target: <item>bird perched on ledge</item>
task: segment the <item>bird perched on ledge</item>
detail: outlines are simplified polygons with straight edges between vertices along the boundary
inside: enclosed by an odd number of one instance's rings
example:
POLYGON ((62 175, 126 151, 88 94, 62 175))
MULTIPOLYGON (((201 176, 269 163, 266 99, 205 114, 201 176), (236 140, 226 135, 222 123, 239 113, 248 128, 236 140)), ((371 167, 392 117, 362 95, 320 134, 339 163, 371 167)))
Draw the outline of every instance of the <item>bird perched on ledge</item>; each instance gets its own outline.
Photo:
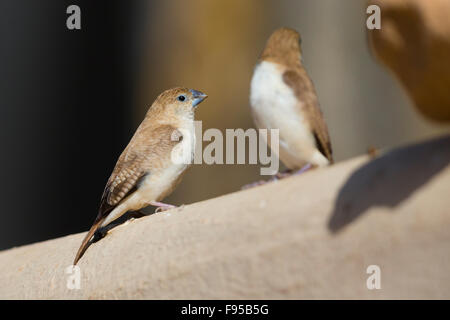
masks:
POLYGON ((149 109, 145 117, 127 146, 120 156, 103 192, 97 217, 81 244, 74 261, 75 266, 87 248, 89 242, 98 229, 107 225, 129 211, 136 211, 148 205, 153 205, 166 210, 175 206, 158 202, 173 191, 192 161, 195 147, 194 113, 195 107, 208 96, 197 90, 182 88, 172 88, 160 94, 149 109), (183 155, 187 155, 188 159, 182 159, 183 155))
POLYGON ((287 28, 280 28, 270 36, 255 68, 251 82, 250 102, 252 113, 256 126, 261 129, 279 129, 279 150, 271 150, 277 153, 282 162, 291 170, 297 170, 311 165, 320 167, 328 165, 333 162, 331 145, 327 127, 320 109, 314 86, 302 64, 302 55, 300 43, 300 34, 294 30, 287 28))

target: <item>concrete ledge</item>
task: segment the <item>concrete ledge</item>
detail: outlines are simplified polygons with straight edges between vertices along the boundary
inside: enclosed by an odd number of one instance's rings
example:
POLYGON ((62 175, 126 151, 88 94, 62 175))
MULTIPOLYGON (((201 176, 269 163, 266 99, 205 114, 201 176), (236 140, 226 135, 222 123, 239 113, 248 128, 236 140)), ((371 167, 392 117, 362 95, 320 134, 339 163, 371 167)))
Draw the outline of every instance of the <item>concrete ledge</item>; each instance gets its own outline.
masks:
POLYGON ((364 156, 321 170, 317 170, 252 189, 193 204, 162 214, 155 214, 116 228, 107 237, 91 246, 79 263, 81 271, 81 290, 69 290, 66 286, 68 276, 64 271, 70 264, 83 236, 79 234, 0 252, 0 299, 114 299, 118 298, 179 299, 221 299, 386 298, 450 298, 450 136, 436 140, 389 152, 371 161, 364 156), (381 290, 368 290, 366 267, 377 264, 381 269, 381 290))

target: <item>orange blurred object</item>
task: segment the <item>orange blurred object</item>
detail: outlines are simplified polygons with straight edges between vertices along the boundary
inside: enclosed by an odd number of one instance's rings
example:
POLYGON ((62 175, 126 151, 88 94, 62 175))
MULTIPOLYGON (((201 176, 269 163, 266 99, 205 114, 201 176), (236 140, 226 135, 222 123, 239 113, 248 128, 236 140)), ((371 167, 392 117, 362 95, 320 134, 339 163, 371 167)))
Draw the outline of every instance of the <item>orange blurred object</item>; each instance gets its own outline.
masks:
POLYGON ((450 122, 450 18, 450 1, 444 0, 425 1, 421 0, 372 0, 368 2, 379 6, 381 10, 381 29, 368 30, 369 43, 372 51, 378 60, 388 67, 402 83, 417 107, 427 118, 441 122, 450 122))

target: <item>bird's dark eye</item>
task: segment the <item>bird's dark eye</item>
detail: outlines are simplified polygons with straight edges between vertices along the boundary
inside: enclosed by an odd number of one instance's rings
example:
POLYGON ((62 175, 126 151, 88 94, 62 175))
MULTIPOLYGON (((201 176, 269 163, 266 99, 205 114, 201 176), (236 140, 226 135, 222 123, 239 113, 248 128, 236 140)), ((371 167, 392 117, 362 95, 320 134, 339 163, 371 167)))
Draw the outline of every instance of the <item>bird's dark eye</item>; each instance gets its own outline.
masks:
POLYGON ((178 100, 182 102, 186 100, 186 97, 184 95, 180 95, 179 97, 178 95, 178 100))

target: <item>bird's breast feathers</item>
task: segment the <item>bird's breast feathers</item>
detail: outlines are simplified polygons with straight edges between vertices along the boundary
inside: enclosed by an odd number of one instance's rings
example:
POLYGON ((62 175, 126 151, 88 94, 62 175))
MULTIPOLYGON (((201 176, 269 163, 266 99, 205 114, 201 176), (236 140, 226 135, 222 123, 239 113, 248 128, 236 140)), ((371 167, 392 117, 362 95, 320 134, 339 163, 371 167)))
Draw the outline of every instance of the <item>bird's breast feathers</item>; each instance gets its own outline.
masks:
MULTIPOLYGON (((284 70, 283 66, 272 62, 262 61, 255 68, 251 84, 251 93, 250 98, 252 107, 258 109, 273 108, 275 103, 277 107, 288 109, 293 108, 297 101, 292 89, 285 84, 282 77, 284 70)), ((284 110, 288 112, 292 110, 284 110)))
POLYGON ((170 159, 165 166, 153 174, 150 174, 142 183, 140 187, 143 193, 151 193, 153 198, 159 198, 168 191, 171 190, 181 174, 189 167, 193 160, 196 140, 195 135, 194 121, 187 121, 178 127, 177 131, 181 133, 182 137, 181 142, 175 145, 172 149, 170 159), (155 190, 162 190, 161 194, 155 194, 155 190))
POLYGON ((293 91, 284 81, 282 76, 285 70, 284 66, 271 62, 263 61, 256 66, 251 83, 251 90, 250 101, 253 113, 257 119, 255 119, 260 128, 273 129, 284 129, 280 133, 280 137, 288 135, 292 128, 292 134, 298 135, 302 135, 304 139, 309 140, 313 143, 313 137, 310 131, 308 121, 301 111, 302 102, 298 100, 293 91))

